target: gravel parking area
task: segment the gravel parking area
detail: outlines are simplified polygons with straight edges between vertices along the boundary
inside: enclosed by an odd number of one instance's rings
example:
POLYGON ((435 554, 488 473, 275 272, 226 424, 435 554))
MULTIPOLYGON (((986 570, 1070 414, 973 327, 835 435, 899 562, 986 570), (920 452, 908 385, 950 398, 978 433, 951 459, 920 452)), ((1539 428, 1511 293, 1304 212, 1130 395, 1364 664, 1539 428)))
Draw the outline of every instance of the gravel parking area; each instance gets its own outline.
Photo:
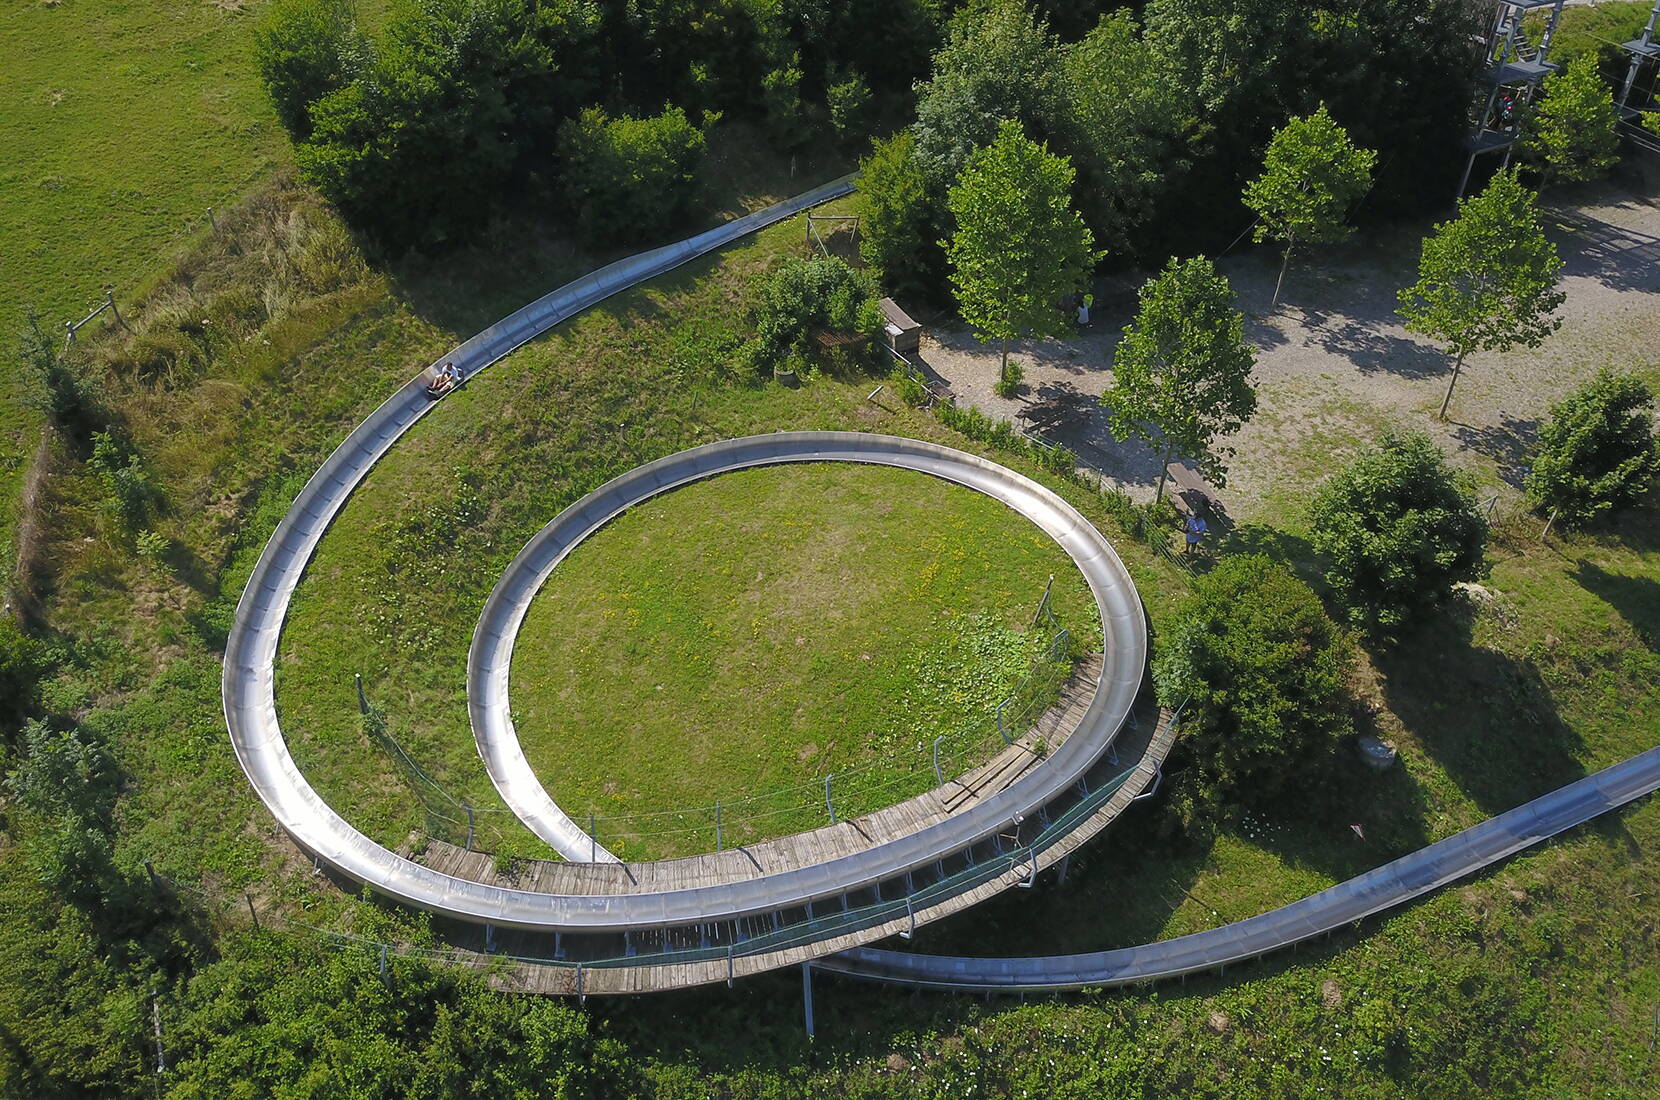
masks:
MULTIPOLYGON (((1445 423, 1435 418, 1451 366, 1438 347, 1405 331, 1395 313, 1396 291, 1414 280, 1420 240, 1431 222, 1411 223, 1295 259, 1278 309, 1269 309, 1279 258, 1270 249, 1240 249, 1218 264, 1239 294, 1248 339, 1257 346, 1258 413, 1228 444, 1237 450, 1222 496, 1232 514, 1241 519, 1272 519, 1298 507, 1315 483, 1386 426, 1426 430, 1502 499, 1516 496, 1540 419, 1553 401, 1603 365, 1660 367, 1660 170, 1640 187, 1607 185, 1551 194, 1546 204, 1547 222, 1566 264, 1562 329, 1540 348, 1474 355, 1467 361, 1445 423)), ((1150 500, 1158 477, 1158 457, 1141 444, 1113 440, 1096 398, 1111 384, 1111 352, 1134 310, 1138 275, 1098 285, 1094 324, 1068 340, 1023 341, 1014 353, 1026 369, 1023 392, 1012 401, 996 397, 997 348, 981 344, 960 324, 930 326, 921 353, 927 368, 950 382, 959 402, 1008 419, 1045 408, 1071 422, 1043 434, 1076 449, 1081 461, 1135 496, 1150 500)))

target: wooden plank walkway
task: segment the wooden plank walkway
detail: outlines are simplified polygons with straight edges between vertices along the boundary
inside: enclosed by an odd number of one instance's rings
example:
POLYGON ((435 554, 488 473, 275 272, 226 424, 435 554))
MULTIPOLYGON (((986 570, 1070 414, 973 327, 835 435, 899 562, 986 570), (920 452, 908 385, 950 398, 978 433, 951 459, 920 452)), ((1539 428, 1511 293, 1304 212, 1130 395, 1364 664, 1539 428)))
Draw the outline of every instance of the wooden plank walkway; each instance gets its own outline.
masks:
MULTIPOLYGON (((766 953, 681 963, 587 967, 543 964, 474 952, 459 953, 457 961, 485 971, 488 983, 501 990, 554 995, 617 995, 664 991, 724 981, 806 962, 884 939, 964 910, 1028 879, 1033 872, 1029 864, 1021 863, 979 885, 908 916, 818 941, 766 953)), ((1103 831, 1152 783, 1175 740, 1173 713, 1161 709, 1156 721, 1125 730, 1118 742, 1118 758, 1135 770, 1109 799, 1036 857, 1037 872, 1054 866, 1103 831)))
POLYGON ((1042 754, 1061 744, 1077 727, 1094 698, 1104 662, 1100 653, 1082 658, 1062 688, 1057 701, 1040 716, 1032 728, 987 763, 918 796, 871 813, 782 838, 679 859, 625 863, 578 863, 532 860, 517 860, 507 874, 498 873, 494 856, 431 839, 417 861, 445 874, 481 883, 565 895, 640 893, 711 886, 813 865, 864 851, 936 824, 1007 788, 1040 762, 1042 754))

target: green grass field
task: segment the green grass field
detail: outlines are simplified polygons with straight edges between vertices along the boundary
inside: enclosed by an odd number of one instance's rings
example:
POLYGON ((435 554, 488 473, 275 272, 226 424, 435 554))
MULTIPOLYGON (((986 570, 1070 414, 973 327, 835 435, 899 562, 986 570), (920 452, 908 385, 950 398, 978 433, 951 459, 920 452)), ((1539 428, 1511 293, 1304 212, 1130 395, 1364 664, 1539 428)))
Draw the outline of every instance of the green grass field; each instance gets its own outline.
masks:
POLYGON ((686 854, 712 847, 712 813, 667 814, 724 800, 726 837, 743 842, 823 824, 822 778, 833 773, 843 814, 910 796, 933 785, 929 749, 935 737, 973 728, 967 741, 954 738, 943 765, 961 770, 1003 745, 985 718, 1040 655, 1054 628, 1028 629, 1048 577, 1057 577, 1054 605, 1062 621, 1086 624, 1094 612, 1081 576, 1049 538, 999 502, 921 474, 875 467, 810 464, 736 472, 653 499, 616 519, 558 566, 531 607, 516 645, 511 683, 514 721, 531 765, 562 806, 578 818, 597 811, 606 841, 629 853, 686 854))

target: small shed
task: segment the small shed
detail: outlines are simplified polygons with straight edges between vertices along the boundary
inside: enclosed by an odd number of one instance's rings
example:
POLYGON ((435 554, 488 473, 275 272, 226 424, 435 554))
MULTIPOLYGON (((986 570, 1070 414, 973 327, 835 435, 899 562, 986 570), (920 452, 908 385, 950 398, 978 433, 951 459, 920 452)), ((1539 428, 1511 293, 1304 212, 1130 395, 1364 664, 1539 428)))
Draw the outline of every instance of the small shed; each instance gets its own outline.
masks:
POLYGON ((879 302, 885 319, 885 337, 889 347, 899 354, 915 353, 919 351, 922 326, 908 315, 890 298, 883 297, 879 302))

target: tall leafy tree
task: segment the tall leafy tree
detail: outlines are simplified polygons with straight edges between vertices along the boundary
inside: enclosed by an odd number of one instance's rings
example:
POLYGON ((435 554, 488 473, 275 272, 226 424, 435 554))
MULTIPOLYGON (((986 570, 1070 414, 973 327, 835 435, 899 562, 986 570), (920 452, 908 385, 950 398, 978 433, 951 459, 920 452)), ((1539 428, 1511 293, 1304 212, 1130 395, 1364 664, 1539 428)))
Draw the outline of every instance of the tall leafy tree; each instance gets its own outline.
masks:
POLYGON ((1001 378, 1008 378, 1008 341, 1023 334, 1060 335, 1069 328, 1058 304, 1082 287, 1097 257, 1091 233, 1069 201, 1074 172, 1068 161, 1025 137, 1017 122, 1004 121, 995 142, 975 153, 949 194, 949 208, 957 223, 954 236, 944 244, 952 270, 951 278, 963 317, 983 338, 1001 341, 1001 378))
POLYGON ((1618 160, 1619 140, 1616 130, 1617 116, 1612 94, 1598 72, 1596 54, 1588 52, 1571 59, 1563 69, 1544 78, 1542 100, 1523 118, 1521 147, 1524 155, 1540 166, 1545 177, 1574 182, 1590 181, 1606 173, 1618 160))
POLYGON ((1423 243, 1417 283, 1399 292, 1399 311, 1408 329, 1444 342, 1454 359, 1452 375, 1438 416, 1444 419, 1465 358, 1473 351, 1506 350, 1517 345, 1535 347, 1560 327, 1561 319, 1551 316, 1566 297, 1556 289, 1563 264, 1554 246, 1545 236, 1536 205, 1536 195, 1520 183, 1515 170, 1500 171, 1481 194, 1459 201, 1457 218, 1440 224, 1423 243))
POLYGON ((1470 479, 1453 471, 1428 435, 1418 433, 1402 436, 1386 434, 1378 447, 1367 450, 1319 489, 1309 510, 1314 546, 1328 559, 1326 578, 1353 624, 1385 633, 1418 618, 1448 601, 1457 582, 1476 580, 1485 570, 1484 547, 1487 525, 1479 513, 1470 479))
POLYGON ((1180 171, 1183 164, 1175 138, 1184 125, 1168 70, 1151 44, 1144 39, 1128 10, 1106 17, 1081 40, 1062 49, 1057 141, 1064 141, 1079 172, 1079 207, 1099 242, 1112 253, 1125 254, 1134 251, 1172 174, 1180 171))
POLYGON ((908 130, 873 144, 872 153, 861 162, 858 192, 862 200, 859 248, 865 260, 879 269, 887 289, 898 295, 925 294, 936 289, 941 266, 939 243, 941 208, 916 153, 916 135, 908 130))
POLYGON ((1258 243, 1270 237, 1283 243, 1285 253, 1272 300, 1276 305, 1295 245, 1339 243, 1353 232, 1344 220, 1349 210, 1369 189, 1376 152, 1356 147, 1345 130, 1335 122, 1323 104, 1313 115, 1292 119, 1276 133, 1266 152, 1263 174, 1246 186, 1243 203, 1260 216, 1253 237, 1258 243))
POLYGON ((1539 453, 1525 481, 1528 498, 1538 510, 1569 524, 1582 524, 1636 502, 1660 476, 1660 446, 1654 430, 1654 393, 1641 378, 1604 369, 1592 380, 1552 407, 1550 418, 1541 431, 1539 453))
POLYGON ((1113 356, 1114 384, 1101 398, 1108 410, 1111 429, 1117 438, 1142 438, 1160 452, 1162 461, 1156 498, 1162 500, 1169 461, 1178 456, 1194 460, 1203 474, 1218 485, 1225 484, 1225 459, 1233 449, 1216 447, 1216 439, 1237 430, 1255 412, 1257 400, 1250 376, 1256 353, 1243 339, 1243 321, 1231 287, 1206 256, 1183 260, 1172 259, 1164 271, 1141 288, 1139 309, 1113 356))
POLYGON ((975 150, 993 142, 1003 121, 1019 121, 1024 129, 1040 139, 1048 135, 1048 122, 1055 114, 1059 86, 1058 53, 1047 26, 1022 0, 983 0, 965 7, 952 18, 947 43, 934 57, 931 79, 917 88, 917 154, 934 184, 943 190, 963 170, 975 150))

